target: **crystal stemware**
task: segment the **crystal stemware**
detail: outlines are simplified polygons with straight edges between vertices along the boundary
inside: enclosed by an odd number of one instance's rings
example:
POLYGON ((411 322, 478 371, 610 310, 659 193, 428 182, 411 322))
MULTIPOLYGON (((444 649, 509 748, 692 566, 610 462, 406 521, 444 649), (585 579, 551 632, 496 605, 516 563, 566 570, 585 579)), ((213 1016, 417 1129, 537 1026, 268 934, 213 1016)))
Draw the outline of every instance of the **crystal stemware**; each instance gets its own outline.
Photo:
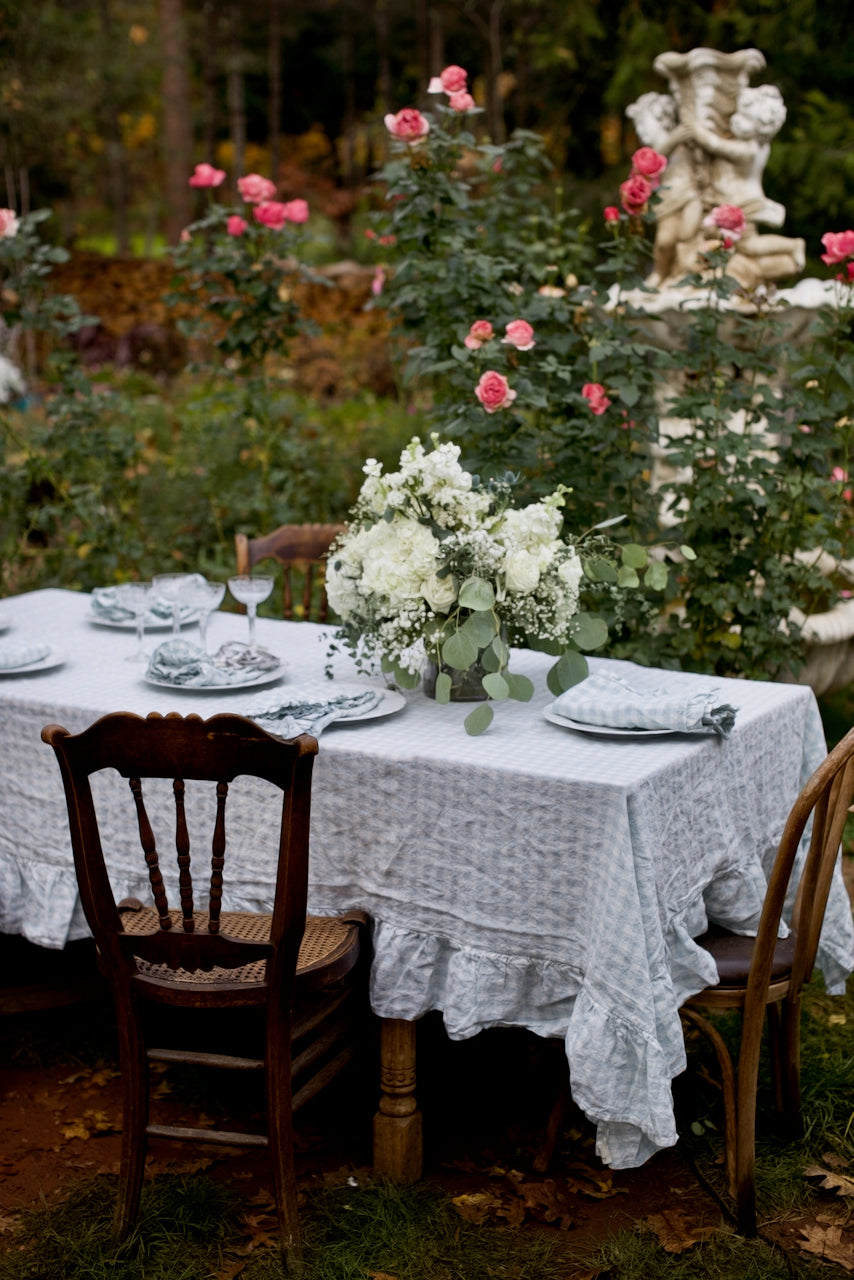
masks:
POLYGON ((226 588, 225 583, 200 578, 189 583, 183 592, 183 601, 189 608, 198 610, 199 642, 202 650, 207 653, 207 628, 212 612, 218 609, 224 597, 226 588))
POLYGON ((233 597, 240 603, 246 606, 249 624, 249 646, 255 646, 255 625, 257 605, 268 598, 272 591, 274 584, 274 578, 269 575, 239 575, 228 578, 229 589, 233 597))
POLYGON ((180 633, 180 622, 181 608, 184 603, 184 592, 190 582, 194 579, 200 579, 201 575, 184 572, 175 572, 157 574, 152 577, 152 584, 155 593, 158 597, 171 605, 172 609, 172 638, 177 638, 180 633))
POLYGON ((152 594, 152 586, 151 582, 131 581, 117 586, 116 597, 119 604, 134 615, 136 630, 136 650, 125 657, 127 661, 147 661, 149 656, 144 647, 144 625, 152 594))

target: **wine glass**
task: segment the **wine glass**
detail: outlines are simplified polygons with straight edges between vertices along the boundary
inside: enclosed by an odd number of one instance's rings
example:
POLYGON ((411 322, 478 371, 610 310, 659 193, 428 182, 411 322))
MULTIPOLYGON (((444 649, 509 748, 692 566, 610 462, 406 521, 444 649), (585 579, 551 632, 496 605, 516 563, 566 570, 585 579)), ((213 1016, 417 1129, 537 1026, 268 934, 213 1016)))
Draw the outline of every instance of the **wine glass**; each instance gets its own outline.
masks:
POLYGON ((268 598, 272 591, 274 584, 274 578, 269 575, 239 575, 228 578, 228 586, 233 597, 240 603, 246 606, 249 623, 249 646, 255 646, 255 623, 258 604, 268 598))
POLYGON ((207 653, 207 628, 212 612, 218 609, 224 597, 226 588, 225 583, 200 578, 189 583, 185 589, 182 597, 185 604, 192 609, 198 610, 199 642, 202 650, 207 653))
POLYGON ((147 661, 149 656, 144 647, 144 631, 145 619, 149 606, 152 593, 152 586, 150 582, 133 581, 118 585, 115 596, 119 604, 134 615, 136 630, 136 650, 126 656, 126 661, 147 661))
POLYGON ((174 639, 180 635, 180 622, 181 608, 184 602, 184 592, 190 582, 202 576, 185 572, 175 572, 157 574, 152 577, 152 585, 157 596, 172 606, 172 635, 174 639))

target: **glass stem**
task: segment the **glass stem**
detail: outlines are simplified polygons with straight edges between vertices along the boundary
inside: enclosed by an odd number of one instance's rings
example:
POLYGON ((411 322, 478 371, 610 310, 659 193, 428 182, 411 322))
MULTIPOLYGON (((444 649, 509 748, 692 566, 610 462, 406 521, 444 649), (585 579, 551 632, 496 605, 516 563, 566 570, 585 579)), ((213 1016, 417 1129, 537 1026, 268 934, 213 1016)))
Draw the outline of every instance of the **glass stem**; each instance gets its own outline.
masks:
POLYGON ((136 614, 136 632, 137 654, 142 656, 144 647, 144 628, 145 614, 141 612, 136 614))
POLYGON ((252 646, 255 644, 255 631, 256 609, 257 607, 255 603, 247 604, 247 608, 249 623, 249 645, 252 646))
POLYGON ((199 638, 200 646, 203 652, 207 653, 207 628, 210 614, 202 610, 199 616, 199 638))
POLYGON ((180 603, 176 601, 173 604, 173 616, 172 635, 173 639, 180 637, 180 603))

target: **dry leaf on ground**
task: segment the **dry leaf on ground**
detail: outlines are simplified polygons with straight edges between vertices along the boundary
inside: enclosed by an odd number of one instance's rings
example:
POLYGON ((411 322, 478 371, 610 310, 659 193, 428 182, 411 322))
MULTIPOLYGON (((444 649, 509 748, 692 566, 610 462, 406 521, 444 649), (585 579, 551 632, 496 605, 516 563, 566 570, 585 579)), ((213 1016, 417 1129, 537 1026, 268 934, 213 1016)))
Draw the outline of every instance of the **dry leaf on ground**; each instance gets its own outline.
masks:
POLYGON ((809 1166, 803 1170, 806 1177, 821 1179, 820 1185, 823 1189, 834 1192, 840 1196, 854 1196, 854 1178, 840 1172, 836 1172, 817 1166, 809 1166))
POLYGON ((850 1238, 844 1238, 841 1226, 833 1225, 825 1227, 817 1224, 811 1224, 801 1228, 801 1233, 804 1238, 799 1243, 801 1249, 839 1264, 847 1271, 854 1271, 854 1241, 850 1238))
POLYGON ((93 1136, 113 1133, 118 1131, 117 1124, 103 1111, 86 1110, 82 1117, 73 1118, 69 1123, 60 1127, 60 1132, 65 1139, 72 1139, 76 1138, 86 1140, 93 1136))
POLYGON ((670 1253, 680 1253, 686 1251, 717 1229, 713 1226, 703 1226, 691 1221, 682 1209, 670 1209, 649 1216, 644 1219, 645 1224, 655 1233, 663 1249, 670 1253))

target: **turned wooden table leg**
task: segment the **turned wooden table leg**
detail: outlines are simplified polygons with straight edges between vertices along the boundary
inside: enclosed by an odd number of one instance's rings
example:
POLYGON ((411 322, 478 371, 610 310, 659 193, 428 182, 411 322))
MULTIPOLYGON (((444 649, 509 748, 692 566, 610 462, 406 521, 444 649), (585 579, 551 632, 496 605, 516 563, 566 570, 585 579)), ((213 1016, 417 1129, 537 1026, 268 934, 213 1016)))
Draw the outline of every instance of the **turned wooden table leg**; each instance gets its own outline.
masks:
POLYGON ((422 1172, 422 1117, 415 1097, 416 1075, 416 1022, 399 1019, 382 1019, 381 1024, 381 1054, 380 1077, 382 1094, 374 1122, 374 1172, 404 1184, 419 1180, 422 1172))

